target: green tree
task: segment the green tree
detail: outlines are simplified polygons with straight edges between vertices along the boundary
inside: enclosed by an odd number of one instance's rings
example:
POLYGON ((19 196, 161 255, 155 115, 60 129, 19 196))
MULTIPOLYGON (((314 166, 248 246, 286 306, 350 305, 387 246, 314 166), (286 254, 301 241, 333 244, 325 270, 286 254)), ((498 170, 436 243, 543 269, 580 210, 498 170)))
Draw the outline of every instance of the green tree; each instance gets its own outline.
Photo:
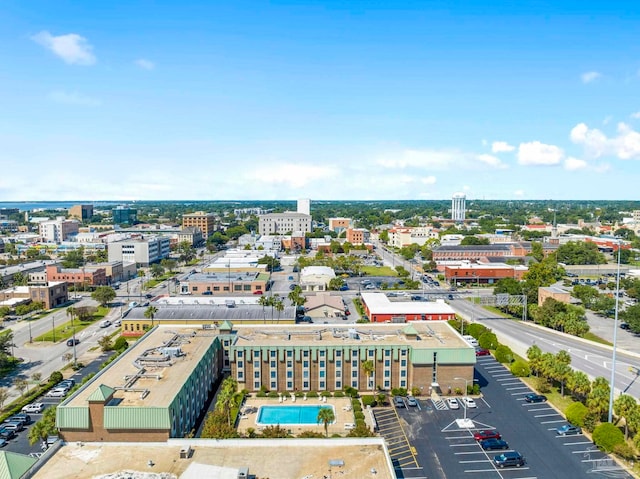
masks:
POLYGON ((277 313, 278 317, 278 322, 279 322, 281 314, 284 310, 285 309, 284 302, 279 296, 276 296, 274 300, 274 306, 273 306, 277 313))
POLYGON ((361 363, 362 370, 367 378, 367 389, 373 391, 374 387, 373 375, 375 371, 375 363, 371 360, 366 360, 361 363))
POLYGON ((14 387, 20 391, 21 395, 24 395, 26 389, 27 391, 28 389, 28 382, 26 379, 22 378, 16 378, 13 383, 14 387))
POLYGON ((591 383, 588 377, 584 372, 580 371, 573 371, 568 379, 567 384, 568 388, 572 391, 572 395, 581 401, 585 400, 589 394, 591 390, 591 383))
POLYGON ((608 410, 610 392, 610 388, 607 380, 602 377, 597 377, 592 383, 591 390, 587 398, 586 405, 599 419, 603 419, 608 410))
POLYGON ((173 259, 169 258, 164 258, 166 259, 162 259, 160 263, 164 269, 171 273, 176 269, 177 265, 177 261, 173 259))
POLYGON ((156 278, 160 278, 163 275, 165 271, 164 267, 160 264, 156 263, 153 263, 150 268, 152 277, 158 279, 156 278))
POLYGON ((116 297, 116 292, 112 287, 108 286, 98 286, 95 290, 91 295, 92 299, 98 302, 102 306, 104 307, 116 297))
POLYGON ((544 252, 543 247, 541 242, 537 241, 533 241, 531 244, 531 251, 530 256, 534 258, 536 261, 541 262, 544 258, 544 252))
POLYGON ((489 239, 487 238, 481 238, 473 236, 465 236, 462 240, 460 244, 463 245, 489 245, 490 243, 489 239))
POLYGON ((478 343, 481 348, 487 349, 494 350, 498 347, 499 343, 497 337, 494 333, 490 331, 486 331, 480 335, 478 339, 478 343))
POLYGON ((557 381, 561 384, 561 394, 564 398, 564 392, 565 384, 569 378, 571 374, 572 370, 570 367, 571 357, 567 351, 561 349, 555 356, 555 360, 553 374, 553 379, 557 381))
POLYGON ((542 352, 538 345, 534 344, 527 349, 526 353, 529 364, 531 369, 534 373, 537 376, 541 368, 541 362, 542 352))
POLYGON ((322 423, 324 427, 325 431, 325 436, 328 437, 328 425, 335 421, 335 415, 332 408, 327 407, 323 407, 318 411, 317 420, 318 424, 322 423))
POLYGON ((144 313, 145 318, 150 319, 151 321, 151 327, 152 329, 154 325, 153 323, 155 315, 158 311, 157 307, 151 305, 146 308, 146 309, 144 313))
POLYGON ((179 256, 180 261, 184 263, 185 265, 189 262, 195 258, 195 250, 192 245, 192 244, 187 241, 183 241, 178 244, 177 249, 179 256))
POLYGON ((628 439, 629 426, 632 416, 637 413, 638 405, 636 401, 632 396, 625 394, 621 394, 614 402, 614 411, 619 420, 624 419, 624 425, 625 429, 624 434, 625 439, 628 439))
POLYGON ((585 405, 580 402, 574 402, 567 407, 565 411, 566 419, 572 424, 577 426, 584 427, 584 420, 587 415, 589 411, 585 405))
POLYGON ((328 285, 328 289, 335 291, 338 291, 344 285, 344 281, 343 278, 339 277, 335 277, 330 280, 328 285))
POLYGON ((279 260, 272 256, 266 255, 264 256, 258 260, 258 264, 266 264, 267 266, 267 271, 271 272, 279 269, 281 265, 279 260))
POLYGON ((109 335, 105 335, 101 337, 100 337, 97 342, 103 352, 113 351, 113 344, 112 340, 109 335))
POLYGON ((0 409, 2 409, 4 405, 4 404, 9 397, 9 392, 7 388, 1 387, 0 388, 0 409))
POLYGON ((593 432, 593 441, 600 449, 607 453, 613 452, 615 446, 624 443, 625 440, 622 432, 614 425, 608 422, 597 425, 593 432))
POLYGON ((85 251, 83 245, 77 249, 71 250, 64 255, 62 259, 62 266, 65 268, 78 268, 82 267, 85 263, 85 251))

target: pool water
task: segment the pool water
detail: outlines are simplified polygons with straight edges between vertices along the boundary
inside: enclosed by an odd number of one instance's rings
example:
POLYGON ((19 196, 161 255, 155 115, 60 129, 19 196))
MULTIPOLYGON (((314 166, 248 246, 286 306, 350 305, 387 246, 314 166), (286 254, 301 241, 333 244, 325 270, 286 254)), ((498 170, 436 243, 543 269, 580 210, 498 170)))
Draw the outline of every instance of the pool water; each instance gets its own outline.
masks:
POLYGON ((260 406, 257 417, 256 423, 262 425, 318 425, 317 417, 320 409, 325 408, 333 410, 333 406, 309 405, 302 405, 298 406, 288 405, 282 405, 280 406, 260 406))

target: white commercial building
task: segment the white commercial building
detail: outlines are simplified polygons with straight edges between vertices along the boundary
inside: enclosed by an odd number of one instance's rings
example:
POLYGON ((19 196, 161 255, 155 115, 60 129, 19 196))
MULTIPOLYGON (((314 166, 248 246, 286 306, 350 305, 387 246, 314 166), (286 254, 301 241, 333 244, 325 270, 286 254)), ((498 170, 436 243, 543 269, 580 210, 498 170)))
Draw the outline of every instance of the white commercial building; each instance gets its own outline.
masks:
POLYGON ((333 269, 326 266, 309 266, 302 269, 300 273, 300 286, 303 292, 320 291, 325 291, 328 289, 328 285, 331 280, 336 277, 333 269))
POLYGON ((135 263, 142 266, 148 266, 170 256, 170 238, 163 236, 156 236, 151 238, 132 239, 110 243, 108 247, 108 258, 109 262, 118 261, 125 263, 135 263))
POLYGON ((54 220, 49 220, 39 223, 39 233, 45 242, 59 243, 65 241, 69 238, 69 236, 78 234, 79 228, 79 222, 76 220, 68 220, 64 217, 58 217, 54 220))
POLYGON ((451 208, 452 220, 462 222, 465 220, 466 210, 466 197, 464 193, 455 193, 452 198, 452 204, 451 208))
POLYGON ((298 199, 297 202, 297 212, 300 213, 307 215, 310 215, 310 199, 298 199))
POLYGON ((280 235, 289 234, 296 231, 308 232, 312 232, 312 219, 311 215, 297 212, 286 212, 282 213, 275 213, 259 216, 259 235, 280 235))

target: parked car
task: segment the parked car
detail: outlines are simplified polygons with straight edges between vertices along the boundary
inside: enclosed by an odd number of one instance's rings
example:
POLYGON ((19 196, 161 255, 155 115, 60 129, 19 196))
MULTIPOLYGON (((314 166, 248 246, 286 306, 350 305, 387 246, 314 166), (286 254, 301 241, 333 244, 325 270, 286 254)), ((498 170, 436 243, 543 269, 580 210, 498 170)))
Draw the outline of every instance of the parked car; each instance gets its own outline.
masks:
POLYGON ((5 420, 5 422, 12 422, 19 421, 26 425, 31 424, 32 421, 30 416, 28 414, 22 413, 18 413, 5 420))
POLYGON ((59 387, 61 388, 55 388, 51 390, 45 394, 45 397, 57 398, 61 398, 65 396, 68 392, 69 389, 64 387, 59 387))
POLYGON ((474 433, 474 439, 477 441, 483 441, 489 439, 501 439, 501 434, 496 430, 482 430, 474 433))
POLYGON ((395 396, 394 399, 394 406, 397 408, 405 408, 406 406, 404 400, 401 396, 395 396))
POLYGON ((73 378, 67 378, 69 379, 64 379, 57 384, 56 387, 61 387, 66 386, 70 389, 71 387, 75 386, 76 382, 73 378))
POLYGON ((42 403, 32 403, 23 407, 21 411, 24 413, 33 413, 37 414, 42 412, 46 406, 42 403))
POLYGON ((109 320, 104 320, 100 322, 99 325, 100 328, 106 328, 110 326, 111 325, 111 321, 109 320))
POLYGON ((573 435, 577 435, 582 433, 581 428, 577 426, 575 426, 571 424, 567 424, 558 428, 557 429, 556 431, 558 435, 564 435, 562 436, 573 435))
POLYGON ((371 284, 368 284, 363 288, 368 290, 375 289, 375 285, 371 284))
POLYGON ((80 340, 76 338, 72 338, 66 341, 66 343, 67 346, 72 346, 76 345, 80 343, 80 340))
POLYGON ((520 453, 516 451, 509 452, 505 452, 501 454, 494 457, 493 461, 496 466, 501 468, 506 467, 519 467, 524 465, 526 461, 524 457, 520 453))
POLYGON ((455 410, 459 409, 459 403, 457 399, 455 398, 447 398, 446 403, 447 401, 447 405, 450 409, 455 410))
POLYGON ((476 408, 477 406, 475 402, 472 398, 467 397, 463 397, 462 400, 464 406, 468 408, 476 408))
POLYGON ((407 398, 407 402, 408 406, 415 407, 419 406, 418 405, 418 403, 414 396, 408 396, 407 398))
POLYGON ((490 350, 482 348, 476 348, 475 355, 476 353, 476 357, 484 356, 488 356, 491 354, 490 351, 490 350))
POLYGON ((619 327, 624 330, 630 330, 630 325, 628 323, 624 322, 622 322, 619 327))
POLYGON ((525 395, 525 401, 528 403, 535 403, 544 402, 548 401, 546 396, 533 393, 525 395))
POLYGON ((1 427, 0 430, 0 438, 7 440, 10 440, 16 437, 16 432, 12 430, 1 427))
POLYGON ((8 430, 12 430, 15 432, 19 432, 23 430, 24 429, 24 425, 22 422, 18 421, 15 421, 11 422, 3 423, 3 428, 7 429, 8 430))
POLYGON ((1 448, 7 445, 8 443, 8 441, 2 438, 0 438, 0 448, 1 448))
POLYGON ((256 290, 252 293, 255 295, 262 295, 263 293, 264 292, 260 290, 256 290))
POLYGON ((485 450, 509 449, 509 445, 506 441, 499 439, 491 438, 493 439, 487 439, 480 442, 481 447, 485 450))

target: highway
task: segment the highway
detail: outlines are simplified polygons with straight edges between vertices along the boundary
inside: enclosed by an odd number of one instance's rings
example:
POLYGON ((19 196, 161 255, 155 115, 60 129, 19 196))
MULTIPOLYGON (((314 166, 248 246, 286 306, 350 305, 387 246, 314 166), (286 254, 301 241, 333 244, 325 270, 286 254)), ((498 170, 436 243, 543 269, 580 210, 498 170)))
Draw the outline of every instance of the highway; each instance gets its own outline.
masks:
MULTIPOLYGON (((464 300, 455 300, 448 303, 462 316, 485 325, 496 333, 501 342, 510 346, 516 353, 526 357, 526 350, 533 344, 538 345, 543 352, 556 353, 561 350, 566 350, 571 355, 572 361, 571 365, 574 369, 582 371, 592 378, 600 376, 610 380, 612 361, 612 348, 566 334, 540 327, 531 323, 491 316, 485 309, 480 306, 464 300)), ((618 392, 622 392, 638 397, 640 396, 640 379, 635 372, 631 372, 630 367, 635 371, 640 370, 640 354, 618 348, 616 363, 615 388, 618 392)))

